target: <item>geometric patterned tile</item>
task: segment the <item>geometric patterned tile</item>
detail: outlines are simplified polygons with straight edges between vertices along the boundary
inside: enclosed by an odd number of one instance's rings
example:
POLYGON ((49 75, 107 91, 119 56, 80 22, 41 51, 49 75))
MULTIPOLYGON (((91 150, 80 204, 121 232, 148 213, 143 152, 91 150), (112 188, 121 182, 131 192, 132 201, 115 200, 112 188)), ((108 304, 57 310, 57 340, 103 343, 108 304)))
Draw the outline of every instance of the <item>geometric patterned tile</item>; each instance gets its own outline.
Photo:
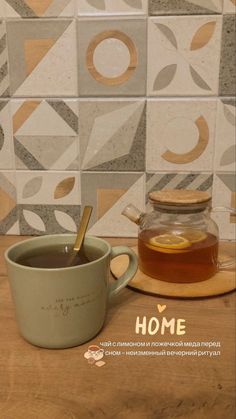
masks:
POLYGON ((15 181, 15 171, 0 171, 0 204, 1 202, 0 209, 0 234, 19 234, 19 230, 17 214, 16 192, 15 181))
POLYGON ((14 154, 12 136, 11 122, 10 113, 10 102, 6 100, 0 100, 0 170, 5 169, 14 169, 14 154))
POLYGON ((25 235, 59 234, 64 233, 72 232, 76 232, 80 221, 80 205, 24 205, 19 204, 18 207, 20 234, 25 235))
MULTIPOLYGON (((224 172, 214 174, 213 195, 213 207, 231 207, 236 209, 236 191, 235 172, 224 172)), ((236 234, 236 217, 229 214, 229 212, 213 212, 213 217, 219 227, 220 231, 220 235, 221 239, 228 239, 235 240, 236 234)))
POLYGON ((5 13, 6 17, 36 18, 41 17, 60 17, 58 16, 67 17, 72 17, 74 13, 74 0, 13 0, 1 0, 5 6, 5 13))
POLYGON ((224 15, 223 18, 222 41, 221 53, 220 66, 219 93, 222 96, 235 96, 236 92, 236 67, 235 63, 236 39, 236 15, 224 15))
POLYGON ((136 225, 125 218, 121 213, 125 206, 132 202, 135 205, 142 210, 144 209, 145 193, 145 174, 141 173, 114 173, 105 172, 89 173, 82 173, 81 183, 82 181, 82 202, 93 206, 94 208, 90 222, 89 234, 102 236, 137 237, 137 233, 138 229, 136 225))
POLYGON ((76 36, 75 30, 76 28, 75 21, 68 19, 46 20, 41 20, 7 21, 7 28, 10 70, 10 82, 11 94, 17 97, 27 96, 32 97, 77 96, 77 70, 75 48, 76 36))
POLYGON ((146 171, 213 171, 213 159, 215 135, 216 103, 216 99, 187 99, 149 99, 147 105, 147 153, 146 171))
POLYGON ((187 14, 191 15, 198 14, 204 14, 202 15, 208 14, 221 13, 222 9, 222 0, 177 0, 179 1, 173 0, 149 0, 149 15, 183 15, 187 14))
POLYGON ((78 8, 78 15, 92 15, 96 14, 97 15, 102 14, 100 15, 132 14, 132 15, 139 14, 145 14, 147 10, 147 4, 148 0, 117 0, 113 1, 107 0, 77 0, 78 8))
POLYGON ((146 19, 140 17, 137 19, 82 19, 78 21, 78 46, 79 86, 79 90, 80 96, 144 96, 146 92, 146 19))
POLYGON ((38 204, 53 205, 80 205, 81 201, 80 195, 80 179, 79 172, 61 172, 29 171, 17 171, 17 204, 32 204, 40 205, 38 204))
POLYGON ((145 171, 145 153, 146 119, 145 100, 90 100, 80 102, 79 108, 80 122, 79 130, 80 134, 80 141, 81 169, 85 171, 145 171))
POLYGON ((10 92, 9 87, 9 67, 8 62, 7 43, 6 30, 6 26, 4 22, 0 20, 0 97, 5 97, 9 96, 10 92))
POLYGON ((225 14, 229 14, 236 13, 236 1, 234 0, 222 0, 224 1, 223 12, 225 14))
POLYGON ((202 96, 216 95, 218 91, 219 68, 221 32, 221 26, 222 16, 193 16, 173 17, 169 17, 149 18, 148 66, 148 94, 156 96, 202 96))
POLYGON ((56 100, 51 99, 43 100, 12 100, 12 119, 13 127, 16 164, 16 169, 43 170, 74 170, 78 169, 78 103, 76 100, 64 100, 60 99, 56 100))
POLYGON ((214 169, 218 172, 223 171, 232 172, 236 170, 236 98, 222 98, 218 100, 218 106, 217 119, 216 132, 215 155, 214 169))

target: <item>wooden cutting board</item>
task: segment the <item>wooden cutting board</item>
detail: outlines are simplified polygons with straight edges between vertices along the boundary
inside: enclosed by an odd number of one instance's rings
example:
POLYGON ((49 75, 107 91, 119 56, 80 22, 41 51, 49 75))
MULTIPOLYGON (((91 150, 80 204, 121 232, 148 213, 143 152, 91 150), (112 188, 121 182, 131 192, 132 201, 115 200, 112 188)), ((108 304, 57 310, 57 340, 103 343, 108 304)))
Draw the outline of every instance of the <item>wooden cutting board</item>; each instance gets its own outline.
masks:
MULTIPOLYGON (((169 283, 149 277, 138 269, 138 270, 135 276, 130 282, 128 286, 134 290, 137 291, 154 295, 169 297, 188 298, 194 298, 215 296, 227 293, 236 289, 236 274, 234 269, 219 272, 208 280, 196 283, 185 284, 169 283)), ((124 273, 128 265, 128 256, 123 255, 116 258, 111 261, 111 272, 116 279, 124 273)), ((225 251, 224 253, 220 254, 220 259, 227 259, 227 255, 225 251)), ((137 255, 137 247, 133 247, 132 249, 137 255)), ((228 258, 233 256, 228 254, 228 258)))

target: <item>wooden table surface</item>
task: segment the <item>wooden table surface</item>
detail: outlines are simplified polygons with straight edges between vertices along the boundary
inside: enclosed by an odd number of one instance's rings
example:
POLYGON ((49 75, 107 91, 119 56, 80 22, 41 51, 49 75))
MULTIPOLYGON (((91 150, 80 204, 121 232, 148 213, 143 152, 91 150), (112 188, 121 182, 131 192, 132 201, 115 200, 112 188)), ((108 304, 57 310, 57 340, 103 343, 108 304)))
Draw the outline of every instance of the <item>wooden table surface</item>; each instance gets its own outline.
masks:
MULTIPOLYGON (((123 290, 110 307, 105 325, 101 333, 88 344, 65 350, 50 350, 34 347, 22 339, 18 333, 3 257, 3 252, 7 246, 24 239, 24 237, 0 237, 0 419, 85 419, 89 418, 146 419, 235 419, 235 294, 231 293, 220 297, 194 300, 177 300, 155 297, 136 293, 127 288, 123 290), (107 355, 103 358, 106 363, 103 367, 89 365, 84 355, 89 345, 110 342, 122 342, 220 342, 221 348, 171 347, 164 348, 169 351, 221 351, 221 355, 185 356, 149 356, 107 355), (151 336, 135 335, 135 324, 137 316, 150 318, 164 316, 157 312, 157 304, 166 305, 165 316, 169 319, 173 317, 186 319, 186 334, 182 336, 159 335, 151 336)), ((162 347, 106 347, 110 351, 161 351, 162 347)), ((113 244, 135 245, 134 239, 108 239, 113 244)), ((225 244, 232 252, 232 244, 225 244)))

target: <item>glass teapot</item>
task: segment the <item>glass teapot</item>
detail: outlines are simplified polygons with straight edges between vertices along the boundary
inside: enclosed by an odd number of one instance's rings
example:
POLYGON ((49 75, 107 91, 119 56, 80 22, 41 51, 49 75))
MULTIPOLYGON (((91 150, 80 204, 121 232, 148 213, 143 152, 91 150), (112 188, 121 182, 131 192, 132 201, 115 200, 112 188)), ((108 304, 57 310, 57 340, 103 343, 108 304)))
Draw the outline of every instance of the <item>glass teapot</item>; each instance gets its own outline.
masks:
POLYGON ((149 193, 149 202, 153 208, 151 212, 145 213, 141 212, 134 206, 130 204, 121 212, 132 221, 139 225, 138 242, 139 266, 142 272, 153 278, 165 281, 179 283, 187 283, 204 281, 211 277, 221 268, 225 268, 235 264, 232 260, 222 263, 218 261, 219 232, 217 224, 210 218, 211 206, 211 197, 207 192, 190 190, 162 190, 149 193))

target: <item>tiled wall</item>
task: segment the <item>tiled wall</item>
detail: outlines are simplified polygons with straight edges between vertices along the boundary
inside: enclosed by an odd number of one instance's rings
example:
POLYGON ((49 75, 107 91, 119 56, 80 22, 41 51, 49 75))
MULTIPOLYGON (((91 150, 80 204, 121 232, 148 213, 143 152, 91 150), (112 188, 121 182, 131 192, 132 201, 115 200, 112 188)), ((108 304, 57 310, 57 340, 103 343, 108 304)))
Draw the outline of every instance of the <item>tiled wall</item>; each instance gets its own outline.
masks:
MULTIPOLYGON (((115 0, 0 0, 0 234, 42 234, 56 232, 75 231, 80 217, 81 205, 92 204, 94 208, 90 233, 98 235, 136 236, 136 227, 119 215, 125 205, 132 202, 143 210, 147 192, 154 189, 171 188, 189 188, 213 191, 213 205, 236 206, 235 167, 235 0, 115 0)), ((235 219, 226 213, 215 216, 220 225, 222 238, 234 239, 235 219)))

